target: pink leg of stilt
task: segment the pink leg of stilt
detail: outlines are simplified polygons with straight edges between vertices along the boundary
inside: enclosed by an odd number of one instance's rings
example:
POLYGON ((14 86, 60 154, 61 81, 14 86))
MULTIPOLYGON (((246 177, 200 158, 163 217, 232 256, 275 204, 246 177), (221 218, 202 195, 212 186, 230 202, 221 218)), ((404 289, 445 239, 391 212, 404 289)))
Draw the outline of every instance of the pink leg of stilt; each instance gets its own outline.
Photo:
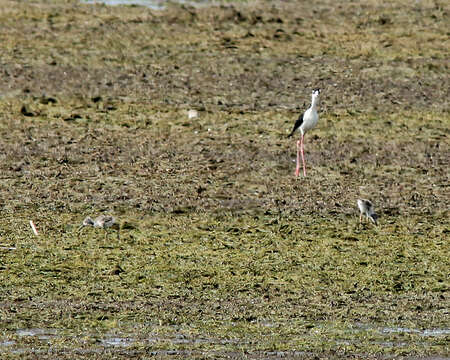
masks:
POLYGON ((301 140, 297 141, 297 158, 296 165, 295 176, 299 177, 300 167, 300 141, 301 140))
POLYGON ((304 154, 303 144, 304 140, 304 136, 302 134, 301 139, 301 153, 302 157, 303 167, 304 176, 306 177, 306 168, 304 154))

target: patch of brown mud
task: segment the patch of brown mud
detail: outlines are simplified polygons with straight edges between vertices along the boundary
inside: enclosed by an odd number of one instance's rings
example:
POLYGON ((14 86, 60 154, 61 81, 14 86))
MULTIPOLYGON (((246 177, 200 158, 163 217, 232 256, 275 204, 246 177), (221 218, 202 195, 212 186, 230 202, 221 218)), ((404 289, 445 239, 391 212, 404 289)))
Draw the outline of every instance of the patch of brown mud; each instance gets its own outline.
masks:
POLYGON ((2 79, 0 93, 3 97, 19 96, 24 98, 46 94, 58 98, 73 97, 87 99, 99 95, 105 98, 171 106, 252 111, 267 109, 299 109, 309 102, 309 90, 320 86, 323 90, 322 109, 350 109, 387 111, 426 107, 440 110, 448 108, 449 88, 448 66, 446 60, 445 8, 434 7, 426 2, 400 2, 386 6, 382 1, 342 4, 324 0, 313 4, 276 2, 271 5, 251 4, 216 6, 199 9, 173 6, 162 12, 147 9, 67 4, 43 4, 29 8, 19 5, 1 14, 6 29, 2 36, 2 79))

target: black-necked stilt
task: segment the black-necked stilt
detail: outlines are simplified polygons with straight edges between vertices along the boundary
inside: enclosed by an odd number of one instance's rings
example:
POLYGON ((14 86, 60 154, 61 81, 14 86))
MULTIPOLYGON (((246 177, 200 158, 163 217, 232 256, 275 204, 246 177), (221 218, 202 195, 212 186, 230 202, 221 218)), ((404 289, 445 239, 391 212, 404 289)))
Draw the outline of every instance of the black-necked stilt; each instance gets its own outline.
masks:
POLYGON ((101 215, 94 219, 93 219, 89 216, 84 219, 81 226, 80 225, 79 230, 86 226, 91 226, 97 228, 103 228, 105 231, 105 240, 107 236, 107 230, 105 229, 112 227, 116 228, 117 232, 117 236, 119 240, 119 232, 120 228, 119 224, 116 223, 116 219, 112 216, 108 215, 101 215))
POLYGON ((374 207, 371 201, 370 201, 366 199, 358 199, 357 202, 360 212, 360 223, 362 223, 363 215, 365 215, 367 219, 370 219, 376 226, 377 224, 377 220, 378 216, 377 215, 374 211, 374 207))
POLYGON ((301 139, 297 143, 297 159, 295 175, 299 177, 300 169, 300 152, 302 157, 303 167, 304 176, 306 176, 306 168, 304 154, 303 144, 304 140, 304 136, 307 131, 315 127, 318 121, 319 117, 317 110, 317 104, 319 100, 320 89, 316 89, 312 91, 312 102, 310 107, 301 115, 299 117, 295 123, 292 132, 287 136, 290 137, 294 134, 297 129, 301 132, 301 139))

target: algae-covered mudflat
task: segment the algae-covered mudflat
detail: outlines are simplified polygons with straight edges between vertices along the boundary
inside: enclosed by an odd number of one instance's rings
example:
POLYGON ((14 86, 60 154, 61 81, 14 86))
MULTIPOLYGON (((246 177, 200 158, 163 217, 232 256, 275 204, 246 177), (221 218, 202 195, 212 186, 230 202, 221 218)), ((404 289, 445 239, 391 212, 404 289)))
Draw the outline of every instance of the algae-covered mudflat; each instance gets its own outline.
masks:
POLYGON ((443 1, 244 1, 193 5, 170 3, 158 10, 140 6, 111 6, 52 0, 18 1, 0 0, 0 357, 7 359, 127 359, 134 358, 441 359, 449 357, 450 317, 449 126, 449 5, 443 1), (299 113, 309 106, 312 88, 322 88, 319 125, 305 136, 308 177, 294 178, 296 141, 286 137, 299 113), (119 240, 114 229, 105 238, 103 229, 77 229, 86 216, 116 215, 121 227, 119 240), (371 198, 379 215, 379 225, 360 224, 356 198, 371 198), (199 116, 189 119, 187 111, 196 110, 199 116), (29 220, 35 223, 39 236, 33 234, 29 220))

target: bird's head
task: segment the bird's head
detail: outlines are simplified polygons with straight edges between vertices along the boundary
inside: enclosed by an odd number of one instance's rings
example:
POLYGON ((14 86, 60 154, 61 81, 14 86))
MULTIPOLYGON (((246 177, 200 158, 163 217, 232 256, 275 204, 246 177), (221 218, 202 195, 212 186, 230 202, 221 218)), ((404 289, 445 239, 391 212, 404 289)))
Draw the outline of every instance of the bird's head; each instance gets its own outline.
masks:
POLYGON ((85 218, 82 223, 78 228, 78 232, 79 232, 86 226, 93 226, 94 224, 94 222, 91 217, 90 218, 89 216, 85 218))
POLYGON ((94 222, 92 218, 88 216, 89 217, 86 217, 83 221, 81 226, 93 226, 94 224, 94 222))
POLYGON ((370 219, 376 226, 377 224, 378 215, 376 213, 372 213, 370 216, 370 219))
POLYGON ((318 87, 316 90, 315 88, 312 92, 312 96, 314 97, 318 97, 320 94, 321 91, 318 87))

